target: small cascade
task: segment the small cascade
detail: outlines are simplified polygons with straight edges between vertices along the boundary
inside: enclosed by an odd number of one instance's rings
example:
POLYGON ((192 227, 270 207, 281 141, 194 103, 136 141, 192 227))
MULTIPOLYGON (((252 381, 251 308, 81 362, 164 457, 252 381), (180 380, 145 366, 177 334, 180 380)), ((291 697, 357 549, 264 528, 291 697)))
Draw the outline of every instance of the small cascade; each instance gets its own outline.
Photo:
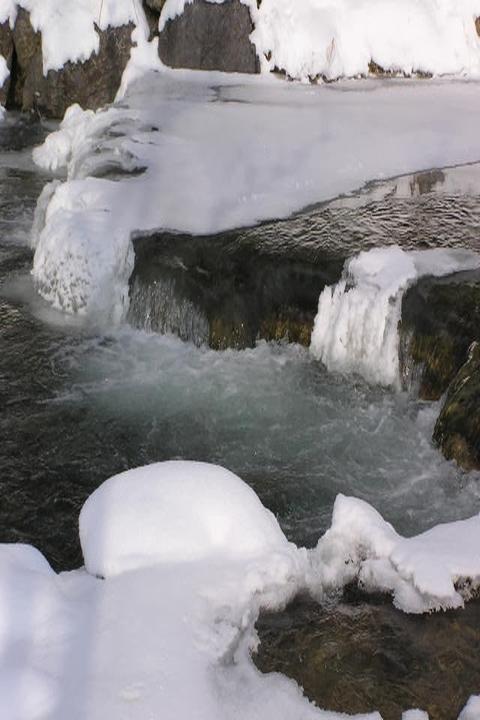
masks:
POLYGON ((174 278, 159 278, 151 282, 145 282, 137 275, 132 283, 128 321, 131 325, 139 329, 162 334, 174 334, 186 341, 190 341, 199 346, 209 342, 209 323, 205 314, 195 306, 193 302, 179 293, 174 278))
POLYGON ((369 382, 386 386, 400 387, 398 326, 401 319, 402 301, 405 290, 419 278, 427 275, 439 277, 466 270, 478 269, 480 265, 480 255, 470 251, 441 249, 407 252, 396 246, 386 248, 377 248, 364 252, 347 261, 342 278, 336 285, 326 287, 321 294, 310 347, 313 356, 324 363, 328 370, 346 373, 358 373, 369 382))

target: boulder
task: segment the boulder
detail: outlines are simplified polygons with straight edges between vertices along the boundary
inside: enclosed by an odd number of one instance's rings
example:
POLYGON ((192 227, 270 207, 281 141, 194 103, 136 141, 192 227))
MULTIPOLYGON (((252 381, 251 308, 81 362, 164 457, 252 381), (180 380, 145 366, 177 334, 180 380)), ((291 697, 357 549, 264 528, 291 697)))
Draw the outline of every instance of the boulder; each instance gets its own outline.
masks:
POLYGON ((238 0, 228 0, 221 4, 209 2, 205 0, 195 0, 186 5, 183 13, 166 23, 159 36, 159 54, 163 63, 171 67, 230 72, 255 73, 259 71, 259 64, 253 44, 249 41, 249 36, 254 29, 249 9, 238 0))
MULTIPOLYGON (((13 34, 8 22, 9 21, 0 24, 0 54, 5 60, 9 69, 11 69, 14 49, 13 40, 13 34)), ((11 81, 9 76, 0 87, 0 105, 6 105, 8 97, 11 81)))
POLYGON ((469 348, 473 341, 480 340, 480 279, 478 271, 473 273, 463 273, 443 279, 424 278, 405 293, 402 308, 400 355, 401 371, 405 386, 417 382, 419 397, 428 400, 437 400, 444 394, 460 368, 465 362, 469 348))
POLYGON ((100 39, 100 46, 98 54, 94 54, 85 62, 68 63, 59 71, 49 71, 45 77, 43 70, 41 35, 33 30, 28 13, 20 8, 13 33, 15 56, 11 80, 13 87, 10 91, 11 105, 26 111, 35 111, 42 115, 60 119, 71 104, 78 103, 84 108, 96 109, 113 101, 120 85, 122 75, 129 58, 132 44, 131 35, 134 28, 132 24, 108 29, 104 31, 97 29, 100 39))
POLYGON ((480 469, 480 343, 476 342, 471 346, 466 363, 462 367, 457 374, 448 391, 445 402, 436 424, 433 439, 440 448, 447 459, 453 459, 465 470, 480 469))

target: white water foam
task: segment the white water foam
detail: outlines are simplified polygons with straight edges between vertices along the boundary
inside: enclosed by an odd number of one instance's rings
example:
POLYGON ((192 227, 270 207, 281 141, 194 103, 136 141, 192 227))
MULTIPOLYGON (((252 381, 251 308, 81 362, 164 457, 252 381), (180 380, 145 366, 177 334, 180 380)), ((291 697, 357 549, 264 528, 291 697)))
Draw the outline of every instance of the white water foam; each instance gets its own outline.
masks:
POLYGON ((323 362, 329 371, 361 374, 367 381, 386 386, 399 386, 399 342, 398 325, 401 319, 402 300, 405 290, 421 277, 428 276, 442 277, 460 271, 480 268, 480 255, 470 251, 438 249, 421 251, 405 251, 396 245, 388 248, 377 248, 363 252, 346 262, 342 279, 336 285, 326 287, 320 296, 310 348, 314 357, 323 362))

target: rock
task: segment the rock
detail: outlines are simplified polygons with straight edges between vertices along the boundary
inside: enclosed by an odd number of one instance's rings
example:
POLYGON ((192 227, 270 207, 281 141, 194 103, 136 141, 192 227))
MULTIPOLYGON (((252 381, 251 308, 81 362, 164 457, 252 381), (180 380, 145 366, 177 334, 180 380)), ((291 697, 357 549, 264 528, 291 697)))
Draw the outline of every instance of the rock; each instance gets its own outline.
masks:
POLYGON ((477 33, 480 37, 480 17, 477 17, 475 20, 475 25, 477 33))
POLYGON ((41 36, 32 29, 28 13, 20 8, 13 33, 13 39, 15 50, 15 60, 12 70, 12 81, 13 87, 10 91, 11 105, 26 111, 36 110, 40 115, 57 118, 63 117, 66 109, 73 103, 78 103, 84 108, 96 109, 113 101, 120 85, 122 75, 130 56, 131 44, 131 34, 134 28, 132 24, 100 31, 100 46, 98 54, 93 54, 85 63, 67 63, 60 71, 50 71, 44 77, 41 36))
POLYGON ((299 683, 308 698, 319 706, 334 711, 350 713, 365 713, 377 709, 384 720, 400 720, 401 713, 408 708, 424 708, 434 720, 451 720, 457 717, 469 696, 478 690, 480 679, 478 652, 480 645, 480 601, 470 601, 464 609, 429 615, 415 615, 399 612, 386 597, 361 597, 355 598, 344 597, 337 605, 330 603, 318 604, 301 598, 279 613, 263 613, 256 625, 260 641, 257 654, 252 657, 262 672, 282 672, 299 683))
POLYGON ((343 262, 326 260, 321 262, 270 253, 248 241, 245 230, 241 229, 203 238, 165 233, 135 240, 136 263, 130 282, 130 304, 128 320, 133 326, 160 333, 169 332, 200 345, 205 344, 216 350, 231 348, 241 349, 254 346, 257 340, 296 342, 308 347, 318 304, 319 294, 325 285, 339 279, 343 262))
POLYGON ((462 273, 457 276, 443 279, 424 278, 405 293, 402 308, 402 319, 400 329, 401 344, 400 357, 401 371, 405 386, 411 384, 412 380, 418 384, 419 397, 428 400, 438 400, 445 392, 466 359, 469 348, 473 341, 480 340, 480 278, 478 273, 462 273))
POLYGON ((471 345, 467 360, 456 376, 450 387, 443 407, 436 424, 433 437, 447 459, 453 459, 465 470, 480 469, 480 343, 476 342, 471 345))
POLYGON ((146 0, 146 5, 153 10, 154 10, 159 13, 160 13, 166 1, 167 0, 146 0))
MULTIPOLYGON (((13 35, 8 22, 0 24, 0 54, 6 61, 8 69, 11 69, 13 54, 13 35)), ((10 75, 0 87, 0 105, 6 105, 8 98, 11 81, 10 75)))
POLYGON ((238 0, 228 0, 221 4, 208 2, 204 0, 196 0, 186 5, 183 14, 167 22, 159 37, 159 54, 163 63, 174 68, 185 68, 231 72, 254 73, 259 72, 259 64, 253 44, 249 41, 249 35, 254 30, 249 9, 238 0))

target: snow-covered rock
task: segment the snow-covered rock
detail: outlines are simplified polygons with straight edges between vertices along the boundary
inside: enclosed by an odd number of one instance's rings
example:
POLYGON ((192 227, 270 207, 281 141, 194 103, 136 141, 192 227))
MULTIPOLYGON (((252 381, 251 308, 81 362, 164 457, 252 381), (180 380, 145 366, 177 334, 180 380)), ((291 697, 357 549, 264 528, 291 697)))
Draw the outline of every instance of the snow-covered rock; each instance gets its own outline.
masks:
POLYGON ((80 537, 87 570, 94 575, 109 577, 123 572, 161 563, 187 563, 226 555, 233 559, 253 557, 287 548, 288 544, 274 516, 263 507, 255 493, 234 474, 222 468, 198 462, 177 461, 159 463, 120 474, 108 480, 89 497, 80 514, 80 537))

